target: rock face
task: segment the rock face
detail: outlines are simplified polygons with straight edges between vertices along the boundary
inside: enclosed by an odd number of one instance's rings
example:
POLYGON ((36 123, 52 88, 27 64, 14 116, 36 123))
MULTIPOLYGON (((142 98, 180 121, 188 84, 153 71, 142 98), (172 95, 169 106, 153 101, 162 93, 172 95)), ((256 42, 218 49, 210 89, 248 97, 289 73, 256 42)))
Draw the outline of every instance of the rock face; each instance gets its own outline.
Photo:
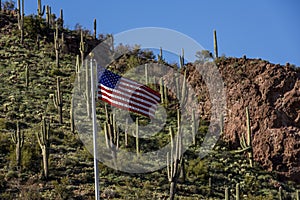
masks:
MULTIPOLYGON (((254 159, 266 169, 270 171, 274 171, 284 179, 288 179, 300 183, 300 69, 295 69, 288 64, 285 66, 275 65, 266 61, 251 59, 244 59, 230 58, 217 61, 217 65, 223 78, 226 89, 227 97, 227 113, 225 117, 224 133, 223 137, 235 150, 239 145, 239 137, 246 132, 246 118, 245 109, 248 105, 251 119, 251 124, 253 143, 254 159)), ((193 73, 193 65, 188 65, 189 72, 188 77, 189 83, 195 87, 200 100, 199 111, 203 117, 209 118, 210 108, 210 101, 207 96, 207 90, 201 78, 193 73)))

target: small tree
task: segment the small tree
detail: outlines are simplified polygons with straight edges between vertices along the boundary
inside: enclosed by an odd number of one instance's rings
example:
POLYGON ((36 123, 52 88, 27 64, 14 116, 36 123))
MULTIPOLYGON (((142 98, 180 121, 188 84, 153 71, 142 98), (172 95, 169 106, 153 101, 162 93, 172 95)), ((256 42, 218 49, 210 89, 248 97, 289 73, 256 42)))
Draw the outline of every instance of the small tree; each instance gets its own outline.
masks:
POLYGON ((9 1, 5 1, 2 5, 1 3, 1 7, 3 4, 3 10, 7 10, 11 11, 14 10, 15 6, 15 2, 11 0, 9 1))
POLYGON ((213 58, 213 56, 211 52, 207 50, 203 50, 201 51, 197 51, 195 56, 199 59, 196 60, 196 63, 201 63, 206 62, 213 58))

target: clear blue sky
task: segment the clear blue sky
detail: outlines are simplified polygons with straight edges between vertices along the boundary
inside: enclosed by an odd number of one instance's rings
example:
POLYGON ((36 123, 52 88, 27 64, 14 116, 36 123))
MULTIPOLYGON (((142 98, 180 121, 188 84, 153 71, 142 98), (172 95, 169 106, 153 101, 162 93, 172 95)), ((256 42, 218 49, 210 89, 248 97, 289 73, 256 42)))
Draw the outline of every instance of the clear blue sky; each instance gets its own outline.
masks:
MULTIPOLYGON (((66 26, 73 30, 76 23, 80 23, 84 27, 92 30, 94 17, 98 20, 98 33, 109 33, 116 34, 120 32, 135 28, 146 27, 160 27, 172 29, 183 33, 193 38, 206 49, 213 51, 213 29, 217 30, 219 46, 219 55, 225 54, 227 56, 240 57, 244 54, 251 58, 261 58, 269 61, 275 63, 285 64, 287 61, 300 67, 300 1, 296 0, 250 0, 246 1, 236 0, 231 0, 227 1, 221 0, 214 1, 210 0, 188 0, 184 1, 174 0, 129 0, 125 1, 109 0, 64 1, 50 0, 42 0, 42 4, 48 4, 52 6, 52 10, 59 15, 59 9, 63 7, 66 26)), ((37 5, 37 0, 27 0, 25 3, 25 10, 26 14, 36 13, 37 5)))

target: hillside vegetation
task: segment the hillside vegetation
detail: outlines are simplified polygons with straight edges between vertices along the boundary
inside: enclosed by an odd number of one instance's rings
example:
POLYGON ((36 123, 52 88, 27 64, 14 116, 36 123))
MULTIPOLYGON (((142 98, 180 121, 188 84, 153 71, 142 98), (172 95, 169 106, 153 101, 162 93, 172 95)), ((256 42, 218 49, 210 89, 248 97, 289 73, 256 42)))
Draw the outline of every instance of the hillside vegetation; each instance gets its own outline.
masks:
MULTIPOLYGON (((84 42, 84 56, 108 36, 95 37, 85 30, 68 30, 61 27, 49 26, 46 20, 35 15, 24 16, 24 42, 21 42, 21 32, 18 27, 17 15, 11 11, 0 11, 0 18, 0 155, 0 199, 94 199, 94 182, 93 157, 87 150, 79 138, 77 131, 71 129, 70 112, 73 86, 76 76, 76 59, 82 49, 80 42, 84 42), (48 151, 48 176, 45 172, 42 151, 43 140, 48 151), (59 46, 58 66, 55 43, 55 35, 59 46), (17 159, 18 155, 15 151, 20 144, 21 157, 17 159), (60 94, 63 102, 55 102, 60 94), (42 138, 49 133, 49 139, 42 138), (41 141, 39 145, 38 137, 41 141)), ((237 198, 236 191, 238 187, 240 199, 296 199, 297 184, 293 182, 282 179, 274 172, 268 172, 257 161, 250 167, 248 154, 235 152, 231 142, 221 139, 210 154, 203 159, 199 159, 197 151, 209 125, 207 119, 202 119, 196 138, 198 142, 187 150, 183 157, 184 166, 183 174, 178 174, 175 199, 224 199, 227 190, 230 199, 237 198)), ((106 199, 169 199, 170 183, 166 168, 148 174, 130 174, 117 171, 99 163, 101 198, 106 199)), ((131 67, 142 64, 153 58, 152 54, 137 50, 121 58, 114 64, 118 67, 118 62, 131 67)), ((169 117, 176 119, 176 111, 171 103, 168 110, 169 117)), ((146 149, 152 149, 151 142, 140 140, 141 146, 146 149)), ((160 140, 162 145, 169 140, 168 128, 160 140)), ((231 64, 231 58, 222 57, 219 61, 226 68, 226 60, 231 64)), ((130 138, 131 142, 128 148, 135 152, 134 139, 130 138)), ((246 68, 241 67, 236 70, 238 74, 247 73, 246 68)), ((104 113, 104 103, 97 102, 101 105, 101 112, 104 113)), ((125 148, 124 140, 120 140, 120 146, 125 148)), ((125 135, 121 131, 120 138, 125 135)))

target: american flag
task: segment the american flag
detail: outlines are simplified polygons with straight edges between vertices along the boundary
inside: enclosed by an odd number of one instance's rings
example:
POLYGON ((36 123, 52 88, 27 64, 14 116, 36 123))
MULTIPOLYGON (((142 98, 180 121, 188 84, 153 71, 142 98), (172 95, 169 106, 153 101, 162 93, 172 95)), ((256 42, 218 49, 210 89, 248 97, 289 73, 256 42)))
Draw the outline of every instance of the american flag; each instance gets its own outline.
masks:
POLYGON ((150 118, 154 118, 157 106, 160 101, 160 94, 154 90, 142 84, 116 74, 106 69, 98 76, 98 98, 106 102, 115 107, 116 107, 146 116, 150 118))

